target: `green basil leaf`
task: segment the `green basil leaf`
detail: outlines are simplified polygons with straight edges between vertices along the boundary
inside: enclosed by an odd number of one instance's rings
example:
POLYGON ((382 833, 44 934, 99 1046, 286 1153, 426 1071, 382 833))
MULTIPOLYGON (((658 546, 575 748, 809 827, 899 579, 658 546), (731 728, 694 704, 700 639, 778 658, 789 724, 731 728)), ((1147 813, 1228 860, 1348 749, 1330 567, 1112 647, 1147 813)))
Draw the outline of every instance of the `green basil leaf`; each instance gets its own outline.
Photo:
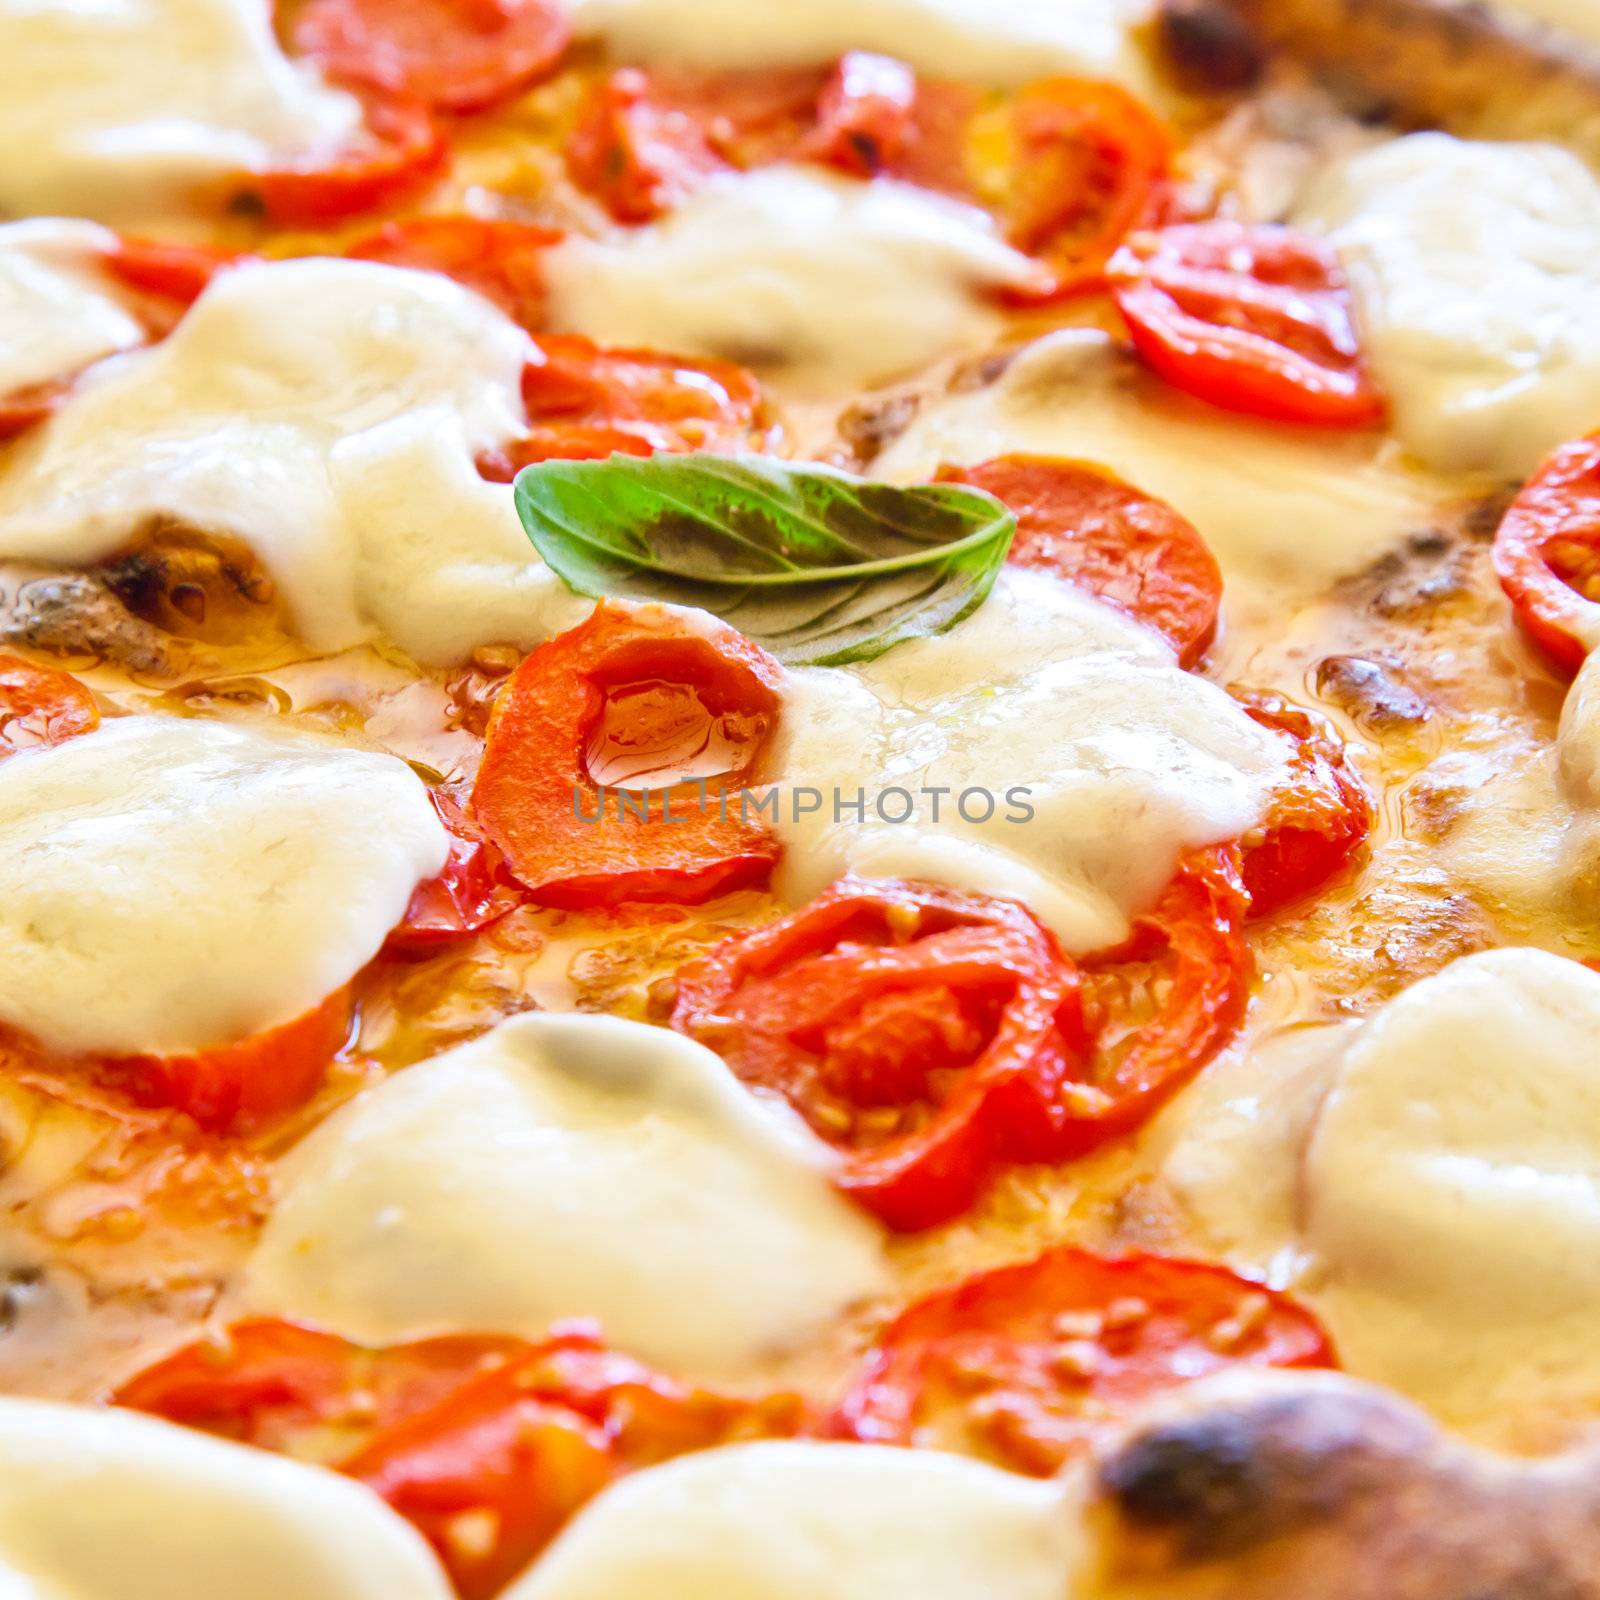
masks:
POLYGON ((1013 515, 987 492, 953 484, 890 486, 827 467, 750 455, 664 454, 643 458, 617 454, 605 460, 552 460, 526 467, 515 479, 515 501, 523 526, 545 562, 576 592, 590 596, 662 601, 705 609, 724 619, 788 664, 832 665, 873 658, 903 641, 944 631, 972 611, 988 593, 1016 529, 1013 515))

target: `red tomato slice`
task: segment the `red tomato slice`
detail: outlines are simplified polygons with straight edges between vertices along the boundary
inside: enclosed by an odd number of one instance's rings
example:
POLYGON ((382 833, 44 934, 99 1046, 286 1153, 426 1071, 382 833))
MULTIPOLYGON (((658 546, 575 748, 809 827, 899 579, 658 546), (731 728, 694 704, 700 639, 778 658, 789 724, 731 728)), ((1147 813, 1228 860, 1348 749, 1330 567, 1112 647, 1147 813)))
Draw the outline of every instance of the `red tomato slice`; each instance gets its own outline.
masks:
POLYGON ((1493 558, 1496 573, 1522 627, 1559 668, 1574 673, 1600 638, 1600 433, 1561 446, 1540 465, 1505 513, 1495 537, 1493 558))
POLYGON ((1291 745, 1293 780, 1289 788, 1275 798, 1264 824, 1264 837, 1243 853, 1242 876, 1250 895, 1252 916, 1265 915, 1318 889, 1350 863, 1371 832, 1373 809, 1369 795, 1351 770, 1342 743, 1324 722, 1272 693, 1237 694, 1247 714, 1259 724, 1281 733, 1291 745))
POLYGON ((653 95, 651 81, 643 71, 629 68, 616 71, 594 88, 586 110, 568 140, 565 155, 571 177, 577 186, 603 204, 618 221, 637 224, 655 220, 696 190, 708 177, 728 167, 711 143, 705 129, 691 110, 659 102, 653 95))
POLYGON ((292 51, 313 61, 333 79, 420 101, 439 110, 459 113, 480 110, 511 97, 556 68, 570 44, 571 28, 567 8, 553 0, 303 0, 288 19, 288 39, 292 51))
POLYGON ((745 1083, 788 1099, 818 1134, 845 1153, 838 1186, 898 1229, 933 1226, 968 1208, 998 1163, 1050 1157, 1061 1097, 1081 1074, 1085 1046, 1076 971, 1041 925, 1018 904, 935 886, 845 879, 790 917, 731 938, 679 971, 672 1026, 718 1050, 745 1083))
POLYGON ((464 1600, 487 1600, 524 1569, 578 1507, 623 1473, 737 1438, 793 1436, 804 1410, 793 1394, 740 1400, 678 1384, 605 1347, 588 1325, 568 1325, 538 1344, 488 1337, 435 1338, 375 1350, 290 1323, 261 1319, 235 1325, 221 1338, 187 1346, 137 1376, 110 1396, 113 1402, 255 1445, 333 1460, 340 1471, 369 1485, 433 1542, 464 1600))
POLYGON ((1007 559, 1016 565, 1053 572, 1164 635, 1177 653, 1181 666, 1193 666, 1214 637, 1222 593, 1221 570, 1199 533, 1178 511, 1094 466, 1047 457, 1012 454, 966 468, 940 467, 939 480, 972 484, 994 494, 1017 515, 1018 529, 1007 559))
POLYGON ((307 158, 261 173, 241 173, 232 181, 230 202, 253 197, 271 221, 291 226, 322 227, 399 200, 435 173, 446 161, 447 149, 426 104, 420 101, 365 94, 366 126, 350 148, 330 158, 307 158))
POLYGON ((182 1110, 207 1132, 243 1132, 296 1108, 316 1093, 332 1060, 347 1043, 353 1006, 348 989, 341 989, 314 1009, 285 1024, 228 1044, 188 1053, 104 1058, 111 1076, 141 1105, 182 1110))
POLYGON ((816 125, 800 146, 799 154, 867 179, 894 165, 914 135, 914 113, 918 86, 914 72, 902 62, 884 55, 857 51, 840 57, 817 102, 816 125))
POLYGON ((97 728, 101 717, 92 691, 76 677, 60 670, 38 666, 19 657, 0 654, 0 758, 26 749, 56 745, 97 728))
POLYGON ((523 466, 546 459, 601 459, 616 452, 645 456, 656 451, 756 452, 771 445, 776 430, 766 421, 765 405, 758 381, 740 366, 711 358, 695 361, 638 349, 603 349, 580 335, 544 335, 536 338, 540 359, 529 363, 523 374, 522 393, 531 426, 527 435, 478 460, 479 472, 494 481, 509 482, 523 466))
POLYGON ((440 872, 417 886, 402 922, 390 934, 384 948, 391 954, 425 956, 454 941, 477 934, 523 903, 523 894, 501 874, 498 852, 485 842, 457 797, 437 788, 429 792, 431 801, 452 838, 449 857, 440 872))
POLYGON ((1049 269, 1050 281, 1042 291, 1015 291, 1012 297, 1029 301, 1058 298, 1101 283, 1108 258, 1142 217, 1166 174, 1172 143, 1167 130, 1137 99, 1112 83, 1057 77, 1032 84, 1018 92, 1009 108, 1014 147, 998 212, 1011 244, 1040 260, 1049 269))
POLYGON ((1335 1353, 1315 1316, 1294 1301, 1219 1266, 1146 1254, 1108 1257, 1070 1246, 1053 1249, 1033 1261, 985 1272, 917 1301, 882 1332, 834 1418, 830 1432, 862 1442, 966 1450, 1016 1471, 1049 1477, 1159 1393, 1234 1366, 1297 1368, 1333 1366, 1335 1353))
POLYGON ((1106 274, 1140 357, 1169 384, 1218 407, 1280 421, 1346 427, 1370 426, 1383 420, 1385 405, 1367 370, 1347 280, 1335 252, 1321 240, 1277 226, 1209 220, 1135 234, 1112 258, 1106 274))
POLYGON ((507 681, 494 704, 470 808, 478 825, 534 899, 553 905, 588 907, 636 899, 692 903, 765 880, 777 858, 779 845, 757 822, 744 820, 735 791, 761 753, 780 714, 779 667, 766 653, 730 628, 715 624, 700 631, 665 607, 607 602, 585 622, 534 650, 507 681), (616 777, 603 790, 590 769, 599 763, 650 784, 648 818, 620 804, 616 777), (730 765, 703 787, 670 783, 684 764, 712 748, 723 750, 730 765), (662 821, 664 794, 673 820, 662 821))
POLYGON ((136 290, 168 300, 181 311, 193 303, 219 271, 248 257, 208 247, 122 236, 104 258, 107 268, 120 280, 136 290))
POLYGON ((346 248, 347 256, 397 266, 441 272, 492 301, 530 332, 543 323, 546 292, 542 261, 545 250, 561 241, 563 234, 557 230, 514 222, 481 220, 463 215, 414 217, 387 224, 346 248))

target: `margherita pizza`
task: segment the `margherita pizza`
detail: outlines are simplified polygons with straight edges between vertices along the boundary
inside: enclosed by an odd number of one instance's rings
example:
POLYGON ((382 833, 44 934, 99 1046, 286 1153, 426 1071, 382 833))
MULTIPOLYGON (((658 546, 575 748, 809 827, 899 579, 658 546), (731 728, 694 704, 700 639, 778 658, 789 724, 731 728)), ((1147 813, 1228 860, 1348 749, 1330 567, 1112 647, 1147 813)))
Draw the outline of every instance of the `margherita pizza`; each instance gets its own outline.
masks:
POLYGON ((55 1600, 1600 1600, 1600 666, 1600 3, 1551 0, 0 0, 0 1595, 55 1600))

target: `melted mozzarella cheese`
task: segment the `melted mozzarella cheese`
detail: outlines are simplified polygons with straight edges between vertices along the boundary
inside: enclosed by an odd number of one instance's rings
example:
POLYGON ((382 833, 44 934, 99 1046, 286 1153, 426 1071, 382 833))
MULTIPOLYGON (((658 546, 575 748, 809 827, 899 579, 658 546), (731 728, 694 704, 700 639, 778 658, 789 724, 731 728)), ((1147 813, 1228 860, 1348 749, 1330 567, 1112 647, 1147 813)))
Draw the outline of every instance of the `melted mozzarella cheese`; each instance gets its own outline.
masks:
POLYGON ((0 148, 8 153, 0 173, 0 210, 17 214, 63 212, 123 223, 160 217, 186 204, 197 186, 239 171, 262 170, 291 158, 336 150, 360 126, 360 105, 285 57, 274 38, 269 0, 0 0, 0 148))
POLYGON ((1075 1564, 1074 1529, 1066 1492, 1058 1483, 1032 1481, 958 1456, 864 1445, 783 1442, 742 1445, 704 1451, 629 1477, 594 1500, 502 1600, 699 1600, 802 1600, 1054 1600, 1066 1594, 1075 1564))
POLYGON ((791 672, 773 769, 785 775, 778 797, 784 852, 779 891, 798 901, 810 897, 847 868, 871 875, 931 878, 1022 899, 1076 952, 1102 948, 1127 936, 1129 916, 1147 908, 1170 878, 1182 850, 1239 836, 1261 822, 1272 790, 1287 779, 1279 743, 1215 686, 1175 666, 1169 647, 1146 629, 1048 575, 1007 569, 980 610, 943 635, 907 643, 860 667, 791 672), (865 789, 865 822, 835 811, 836 795, 851 803, 865 789), (909 821, 903 800, 878 796, 898 786, 917 802, 909 821), (820 790, 818 806, 802 813, 800 785, 820 790), (946 790, 935 819, 932 787, 946 790))
POLYGON ((515 436, 524 424, 519 375, 532 347, 526 335, 489 303, 440 275, 352 261, 310 259, 240 267, 219 275, 165 342, 103 363, 84 377, 58 414, 28 437, 0 476, 0 555, 41 562, 84 563, 106 558, 149 528, 170 524, 237 538, 251 547, 276 584, 299 632, 315 649, 343 648, 381 630, 421 660, 446 663, 493 639, 531 644, 586 610, 534 556, 515 513, 510 486, 486 483, 474 470, 476 455, 515 436))
POLYGON ((1002 324, 998 313, 981 298, 985 291, 1030 283, 1038 268, 1000 241, 986 213, 891 179, 862 182, 817 170, 779 165, 712 183, 660 222, 604 242, 574 237, 546 254, 552 325, 609 342, 721 356, 763 369, 798 391, 838 391, 899 377, 945 354, 989 343, 1002 324))
POLYGON ((1178 509, 1200 530, 1225 572, 1230 613, 1255 607, 1276 619, 1282 600, 1313 597, 1336 579, 1359 570, 1416 528, 1429 526, 1434 489, 1393 463, 1369 439, 1279 427, 1218 411, 1147 379, 1101 333, 1081 330, 1053 334, 1024 349, 994 384, 929 404, 873 468, 877 475, 901 482, 924 481, 944 462, 965 465, 1012 452, 1052 455, 1098 464, 1178 509))
POLYGON ((134 1413, 0 1397, 0 1594, 47 1600, 448 1600, 454 1592, 421 1536, 364 1486, 332 1472, 134 1413))
POLYGON ((251 1262, 248 1295, 253 1305, 375 1342, 452 1330, 495 1330, 536 1336, 562 1317, 598 1317, 613 1343, 678 1371, 715 1372, 740 1368, 803 1341, 843 1309, 885 1284, 877 1228, 831 1188, 814 1139, 747 1094, 716 1055, 669 1031, 608 1017, 529 1015, 398 1075, 364 1095, 313 1134, 285 1163, 282 1197, 251 1262))
POLYGON ((1488 1431, 1592 1397, 1600 1378, 1593 1317, 1600 1300, 1600 1082, 1592 1048, 1600 1025, 1600 976, 1572 961, 1532 949, 1503 949, 1464 958, 1406 991, 1357 1029, 1328 1032, 1294 1072, 1228 1077, 1223 1106, 1202 1107, 1166 1170, 1207 1226, 1220 1213, 1222 1242, 1260 1267, 1274 1258, 1259 1222, 1239 1224, 1240 1206, 1226 1194, 1247 1174, 1251 1197, 1276 1166, 1261 1159, 1264 1132, 1275 1130, 1298 1152, 1292 1183, 1266 1182, 1267 1216, 1286 1214, 1269 1195, 1288 1194, 1291 1234, 1275 1243, 1296 1265, 1290 1275, 1328 1321, 1344 1365, 1355 1374, 1391 1384, 1457 1424, 1488 1431))
POLYGON ((404 762, 388 757, 201 720, 140 716, 117 719, 57 747, 21 753, 0 764, 0 1018, 61 1050, 117 1053, 174 1052, 230 1041, 298 1017, 347 982, 373 956, 404 913, 416 884, 443 866, 449 843, 422 785, 404 762))
POLYGON ((145 331, 114 291, 101 266, 105 252, 116 245, 114 236, 91 224, 55 219, 40 219, 0 226, 0 395, 65 378, 103 356, 144 343, 145 331))
POLYGON ((906 60, 921 71, 969 80, 1016 84, 1062 72, 1119 79, 1143 86, 1148 73, 1128 34, 1153 11, 1147 0, 1009 0, 1001 8, 980 0, 572 0, 578 31, 602 36, 616 55, 650 64, 679 62, 710 68, 757 68, 820 63, 852 50, 871 50, 906 60))
POLYGON ((1524 474, 1553 446, 1600 423, 1600 181, 1573 155, 1549 144, 1485 144, 1428 132, 1404 137, 1342 160, 1314 183, 1295 220, 1328 235, 1348 264, 1375 373, 1390 399, 1397 434, 1420 459, 1438 467, 1524 474))

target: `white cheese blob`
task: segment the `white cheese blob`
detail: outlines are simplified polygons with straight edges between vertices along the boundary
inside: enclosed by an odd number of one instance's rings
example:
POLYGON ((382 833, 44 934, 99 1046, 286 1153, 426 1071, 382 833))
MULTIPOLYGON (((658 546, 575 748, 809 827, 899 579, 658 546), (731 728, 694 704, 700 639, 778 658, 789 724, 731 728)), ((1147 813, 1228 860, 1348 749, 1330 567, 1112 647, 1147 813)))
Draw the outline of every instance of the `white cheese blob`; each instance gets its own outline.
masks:
POLYGON ((335 152, 361 125, 360 105, 284 55, 274 36, 269 0, 0 0, 0 151, 0 211, 17 214, 62 212, 124 224, 149 222, 183 209, 197 186, 242 170, 262 170, 298 157, 335 152))
POLYGON ((114 236, 93 224, 50 218, 0 225, 0 398, 19 390, 65 378, 103 356, 144 343, 146 332, 111 284, 102 265, 103 255, 117 244, 114 236))
POLYGON ((870 875, 928 878, 1022 899, 1077 953, 1099 949, 1125 938, 1130 916, 1149 907, 1170 878, 1182 850, 1239 836, 1262 821, 1273 789, 1288 780, 1280 741, 1251 721, 1222 689, 1177 667, 1169 647, 1153 633, 1050 575, 1006 568, 985 604, 945 634, 907 643, 860 667, 804 669, 789 673, 772 770, 782 776, 777 799, 785 848, 778 889, 796 902, 811 897, 847 868, 870 875), (819 791, 815 808, 800 787, 819 791))
POLYGON ((135 1413, 14 1398, 0 1398, 0 1594, 33 1600, 449 1600, 453 1590, 421 1536, 367 1488, 336 1473, 135 1413))
POLYGON ((1391 401, 1394 431, 1419 459, 1445 470, 1482 469, 1512 475, 1527 473, 1550 448, 1600 423, 1600 183, 1573 154, 1549 144, 1489 144, 1427 132, 1406 136, 1341 160, 1313 183, 1294 220, 1327 235, 1349 266, 1374 373, 1391 401))
POLYGON ((1342 1364, 1352 1373, 1392 1385, 1454 1424, 1495 1435, 1517 1421, 1591 1402, 1600 1380, 1594 1325, 1600 1306, 1600 1074, 1593 1045, 1600 1032, 1600 977, 1575 961, 1515 947, 1465 957, 1407 990, 1354 1030, 1332 1031, 1290 1071, 1234 1076, 1229 1104, 1202 1106, 1168 1170, 1205 1225, 1220 1211, 1223 1240, 1267 1266, 1269 1241, 1239 1227, 1226 1188, 1270 1193, 1292 1194, 1292 1233, 1280 1241, 1278 1263, 1328 1321, 1342 1364), (1281 1134, 1298 1158, 1292 1185, 1266 1182, 1274 1163, 1261 1157, 1262 1132, 1281 1134), (1236 1160, 1230 1173, 1220 1160, 1231 1121, 1236 1160))
POLYGON ((618 58, 650 64, 681 63, 710 68, 761 68, 820 63, 851 50, 870 50, 906 60, 921 72, 1011 85, 1062 73, 1145 83, 1148 70, 1130 38, 1130 30, 1151 15, 1149 0, 1009 0, 1000 7, 982 0, 571 0, 577 30, 602 37, 618 58))
POLYGON ((545 255, 552 325, 608 342, 724 357, 758 368, 795 391, 839 392, 905 375, 940 356, 989 343, 1002 325, 999 313, 982 298, 987 291, 1030 283, 1039 269, 1000 240, 988 215, 972 207, 890 179, 863 182, 816 169, 778 165, 712 182, 657 223, 602 241, 572 237, 545 255))
POLYGON ((416 884, 443 866, 449 841, 418 778, 396 758, 194 718, 121 717, 59 746, 18 753, 0 764, 0 1018, 60 1050, 114 1053, 175 1052, 229 1042, 293 1019, 319 1004, 369 962, 405 911, 416 884))
POLYGON ((1104 333, 1077 329, 1053 334, 1027 347, 993 384, 929 403, 874 465, 874 474, 899 482, 926 481, 942 463, 971 464, 1011 452, 1054 455, 1100 466, 1173 506, 1197 527, 1225 571, 1229 613, 1255 607, 1280 620, 1280 601, 1314 597, 1338 578, 1360 570, 1412 531, 1429 525, 1436 488, 1394 464, 1368 437, 1278 426, 1223 412, 1190 399, 1143 375, 1104 333))
POLYGON ((56 415, 27 438, 0 474, 0 557, 78 564, 104 559, 153 526, 174 524, 249 544, 274 581, 301 636, 316 649, 340 649, 382 631, 422 661, 446 663, 493 639, 529 644, 579 619, 586 610, 536 558, 515 514, 510 487, 481 480, 474 457, 524 430, 519 374, 533 347, 525 334, 495 307, 442 275, 361 262, 315 258, 241 267, 219 274, 165 342, 103 363, 85 376, 56 415))
POLYGON ((782 1442, 731 1446, 703 1451, 628 1477, 594 1500, 501 1600, 809 1600, 1061 1600, 1077 1561, 1074 1517, 1062 1484, 1028 1479, 955 1455, 868 1445, 782 1442))
POLYGON ((397 1074, 334 1116, 291 1154, 283 1168, 281 1199, 252 1259, 246 1292, 251 1305, 376 1343, 446 1331, 493 1330, 539 1337, 555 1319, 598 1317, 612 1343, 671 1369, 712 1375, 742 1368, 805 1341, 849 1305, 885 1287, 879 1230, 830 1186, 820 1144, 781 1111, 753 1099, 712 1052, 670 1031, 603 1016, 542 1014, 513 1018, 483 1037, 397 1074))

